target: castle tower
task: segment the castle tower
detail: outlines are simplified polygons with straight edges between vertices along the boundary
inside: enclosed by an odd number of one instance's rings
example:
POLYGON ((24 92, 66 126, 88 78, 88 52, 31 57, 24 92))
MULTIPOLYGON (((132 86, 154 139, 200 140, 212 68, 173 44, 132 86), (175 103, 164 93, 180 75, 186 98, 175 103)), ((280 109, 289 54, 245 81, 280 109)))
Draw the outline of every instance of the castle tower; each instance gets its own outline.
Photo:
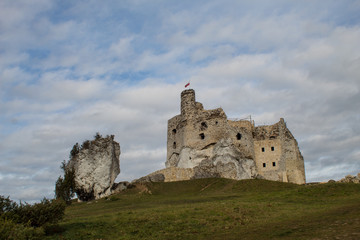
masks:
POLYGON ((182 91, 181 96, 181 115, 185 116, 189 115, 194 112, 196 106, 195 97, 195 92, 193 89, 190 89, 182 91))

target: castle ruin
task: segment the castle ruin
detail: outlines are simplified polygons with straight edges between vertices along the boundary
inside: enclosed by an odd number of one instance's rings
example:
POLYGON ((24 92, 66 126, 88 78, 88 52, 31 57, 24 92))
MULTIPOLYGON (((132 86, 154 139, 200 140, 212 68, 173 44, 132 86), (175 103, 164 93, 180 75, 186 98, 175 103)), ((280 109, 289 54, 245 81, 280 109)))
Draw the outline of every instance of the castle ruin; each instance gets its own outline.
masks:
POLYGON ((167 153, 166 168, 155 172, 148 176, 164 175, 165 181, 175 181, 209 177, 221 177, 233 179, 245 179, 260 178, 269 180, 305 184, 305 178, 304 161, 295 138, 287 127, 283 118, 278 122, 272 125, 256 126, 253 120, 229 120, 222 108, 210 110, 205 110, 202 104, 195 101, 195 90, 189 89, 181 92, 181 113, 168 120, 167 141, 167 153))

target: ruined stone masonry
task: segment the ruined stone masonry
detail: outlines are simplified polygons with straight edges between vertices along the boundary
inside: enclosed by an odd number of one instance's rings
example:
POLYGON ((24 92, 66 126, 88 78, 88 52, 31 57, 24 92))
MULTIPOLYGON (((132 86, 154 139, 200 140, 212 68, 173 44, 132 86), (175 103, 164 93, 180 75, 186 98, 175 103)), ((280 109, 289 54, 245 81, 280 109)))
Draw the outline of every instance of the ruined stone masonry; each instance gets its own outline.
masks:
POLYGON ((271 180, 301 184, 305 183, 304 161, 295 138, 287 127, 283 118, 278 122, 272 125, 262 126, 255 126, 254 121, 244 120, 233 121, 228 119, 223 109, 219 108, 211 110, 205 110, 202 104, 195 101, 195 91, 191 89, 181 92, 181 114, 168 120, 167 143, 167 153, 166 168, 149 175, 150 176, 162 174, 166 181, 174 181, 210 177, 221 177, 233 179, 244 179, 261 178, 271 180))
POLYGON ((359 185, 360 181, 360 171, 358 174, 354 176, 350 175, 345 176, 345 177, 338 181, 338 182, 343 183, 358 183, 359 185))

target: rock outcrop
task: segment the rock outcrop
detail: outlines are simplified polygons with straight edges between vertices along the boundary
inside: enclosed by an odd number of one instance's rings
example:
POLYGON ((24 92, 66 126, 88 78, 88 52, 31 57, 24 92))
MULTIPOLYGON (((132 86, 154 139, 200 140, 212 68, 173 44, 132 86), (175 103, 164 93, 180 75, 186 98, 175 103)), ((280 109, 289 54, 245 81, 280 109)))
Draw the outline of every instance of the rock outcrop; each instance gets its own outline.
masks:
POLYGON ((124 182, 114 183, 111 189, 111 193, 114 194, 121 192, 127 189, 133 188, 134 186, 134 185, 126 181, 122 181, 124 182))
POLYGON ((133 180, 132 183, 133 184, 148 182, 164 182, 165 178, 164 174, 162 173, 154 173, 140 178, 138 179, 133 180))
POLYGON ((71 158, 68 167, 74 168, 75 174, 75 178, 76 192, 79 200, 86 201, 101 198, 112 194, 114 182, 120 171, 119 161, 120 151, 120 145, 114 140, 114 136, 108 136, 104 138, 99 135, 96 135, 94 141, 85 141, 79 150, 73 149, 71 158))
POLYGON ((235 147, 233 141, 229 139, 223 139, 214 145, 202 150, 199 150, 187 147, 182 149, 180 154, 179 161, 166 163, 167 168, 155 172, 134 181, 133 183, 144 182, 152 182, 175 181, 203 178, 209 178, 216 177, 227 178, 236 180, 258 178, 258 176, 255 163, 253 159, 248 158, 235 147))
POLYGON ((360 173, 358 173, 357 176, 348 175, 343 178, 337 182, 346 183, 360 183, 360 173))
POLYGON ((179 154, 187 157, 180 158, 179 164, 175 167, 186 168, 194 168, 192 179, 199 178, 219 177, 239 180, 244 179, 250 179, 256 177, 256 167, 253 159, 244 158, 243 154, 238 151, 231 139, 222 139, 217 143, 211 147, 211 151, 200 150, 184 148, 183 151, 189 152, 191 154, 179 154))
POLYGON ((211 157, 203 160, 198 165, 194 167, 194 174, 193 178, 197 178, 218 177, 226 178, 238 180, 255 178, 257 174, 256 169, 255 163, 253 159, 245 158, 243 154, 237 150, 232 141, 229 137, 228 139, 222 139, 214 145, 212 152, 211 157))

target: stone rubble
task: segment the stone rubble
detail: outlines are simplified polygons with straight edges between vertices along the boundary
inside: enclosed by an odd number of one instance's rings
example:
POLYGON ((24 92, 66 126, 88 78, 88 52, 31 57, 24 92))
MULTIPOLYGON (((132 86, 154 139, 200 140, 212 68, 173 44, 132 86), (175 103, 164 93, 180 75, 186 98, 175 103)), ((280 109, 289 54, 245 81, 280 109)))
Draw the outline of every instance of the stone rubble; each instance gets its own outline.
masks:
POLYGON ((357 176, 348 175, 343 178, 337 182, 346 183, 360 183, 360 173, 358 173, 357 176))

